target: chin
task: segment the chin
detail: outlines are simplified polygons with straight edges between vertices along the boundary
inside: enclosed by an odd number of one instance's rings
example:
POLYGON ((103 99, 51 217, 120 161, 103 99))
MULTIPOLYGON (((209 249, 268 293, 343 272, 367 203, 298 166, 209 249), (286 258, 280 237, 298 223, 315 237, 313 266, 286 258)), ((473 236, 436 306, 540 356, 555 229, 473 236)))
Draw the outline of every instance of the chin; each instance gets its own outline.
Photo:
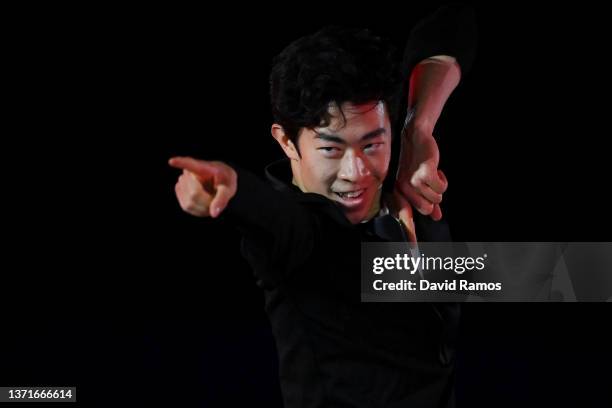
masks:
POLYGON ((358 224, 366 220, 368 213, 367 211, 358 211, 360 212, 351 211, 349 212, 345 211, 345 215, 349 221, 353 224, 358 224))
POLYGON ((358 224, 366 220, 369 214, 372 207, 371 201, 366 198, 365 202, 362 202, 361 205, 355 206, 348 206, 340 200, 339 201, 337 198, 332 200, 342 209, 345 216, 352 224, 358 224))

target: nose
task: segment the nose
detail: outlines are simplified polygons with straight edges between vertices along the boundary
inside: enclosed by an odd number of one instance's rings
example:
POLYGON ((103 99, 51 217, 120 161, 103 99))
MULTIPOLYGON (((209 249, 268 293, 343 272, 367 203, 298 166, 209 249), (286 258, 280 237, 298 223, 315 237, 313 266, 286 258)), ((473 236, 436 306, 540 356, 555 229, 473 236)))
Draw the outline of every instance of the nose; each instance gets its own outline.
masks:
POLYGON ((368 168, 367 163, 361 155, 357 154, 353 150, 349 149, 341 160, 340 166, 339 177, 350 182, 355 182, 372 174, 368 168))

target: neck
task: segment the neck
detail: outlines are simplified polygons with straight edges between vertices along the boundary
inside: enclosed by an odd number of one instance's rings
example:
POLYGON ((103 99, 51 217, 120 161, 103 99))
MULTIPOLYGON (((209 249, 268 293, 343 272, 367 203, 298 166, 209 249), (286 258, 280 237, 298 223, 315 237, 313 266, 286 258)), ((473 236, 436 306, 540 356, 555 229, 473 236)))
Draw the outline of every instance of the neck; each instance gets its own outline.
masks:
POLYGON ((299 182, 297 180, 294 176, 291 183, 296 186, 303 192, 308 192, 303 185, 299 182))

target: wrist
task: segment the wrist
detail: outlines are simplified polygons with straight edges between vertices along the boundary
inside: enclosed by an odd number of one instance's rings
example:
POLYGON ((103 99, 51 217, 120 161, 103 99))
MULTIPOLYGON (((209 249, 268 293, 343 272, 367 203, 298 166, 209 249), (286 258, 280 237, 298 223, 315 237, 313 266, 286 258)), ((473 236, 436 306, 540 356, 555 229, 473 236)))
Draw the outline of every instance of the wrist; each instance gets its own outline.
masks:
POLYGON ((418 109, 417 109, 413 123, 413 126, 415 130, 414 135, 420 137, 431 136, 435 125, 435 120, 427 115, 419 114, 418 109))
POLYGON ((411 121, 407 126, 404 132, 405 137, 410 141, 421 141, 433 137, 433 130, 435 123, 428 118, 424 117, 419 117, 417 113, 411 121))

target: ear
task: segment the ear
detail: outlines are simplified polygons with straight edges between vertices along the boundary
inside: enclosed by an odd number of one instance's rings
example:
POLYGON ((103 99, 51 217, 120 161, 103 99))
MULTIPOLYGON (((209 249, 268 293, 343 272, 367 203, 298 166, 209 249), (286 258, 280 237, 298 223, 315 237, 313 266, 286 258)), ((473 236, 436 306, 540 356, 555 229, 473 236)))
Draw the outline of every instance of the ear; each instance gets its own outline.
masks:
POLYGON ((279 144, 289 159, 294 160, 300 160, 301 158, 296 147, 286 134, 284 130, 281 125, 274 123, 271 128, 271 134, 276 140, 279 144))

